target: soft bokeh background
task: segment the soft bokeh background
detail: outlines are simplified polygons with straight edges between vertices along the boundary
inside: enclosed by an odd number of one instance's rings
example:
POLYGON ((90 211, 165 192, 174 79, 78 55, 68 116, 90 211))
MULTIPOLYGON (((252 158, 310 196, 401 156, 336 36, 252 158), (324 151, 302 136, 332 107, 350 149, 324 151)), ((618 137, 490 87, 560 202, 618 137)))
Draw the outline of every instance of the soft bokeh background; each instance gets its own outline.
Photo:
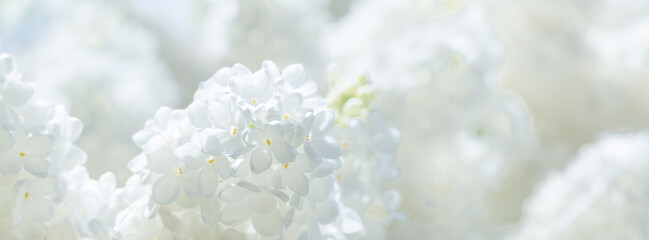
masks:
POLYGON ((115 172, 121 184, 130 175, 125 165, 139 151, 130 138, 160 106, 186 107, 197 85, 222 67, 242 63, 256 70, 266 58, 275 61, 280 68, 292 63, 304 63, 310 78, 318 82, 321 93, 326 95, 333 63, 349 78, 368 73, 378 93, 374 106, 382 111, 390 124, 399 128, 403 136, 397 163, 402 176, 388 185, 402 191, 402 208, 410 219, 390 225, 390 239, 649 239, 649 93, 649 2, 642 0, 549 1, 545 0, 325 0, 303 1, 275 0, 246 1, 230 0, 96 0, 0 0, 0 48, 16 57, 25 81, 37 83, 37 94, 63 106, 86 124, 78 143, 89 154, 88 169, 94 179, 107 171, 115 172))

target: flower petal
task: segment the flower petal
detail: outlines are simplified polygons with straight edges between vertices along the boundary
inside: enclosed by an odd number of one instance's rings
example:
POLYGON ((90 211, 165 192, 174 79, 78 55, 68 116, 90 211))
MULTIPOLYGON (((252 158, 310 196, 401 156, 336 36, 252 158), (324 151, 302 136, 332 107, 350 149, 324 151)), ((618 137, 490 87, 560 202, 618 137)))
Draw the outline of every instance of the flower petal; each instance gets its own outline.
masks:
POLYGON ((320 133, 326 132, 328 130, 333 126, 334 122, 334 113, 330 111, 323 111, 319 113, 315 116, 315 117, 311 131, 315 134, 320 133))
POLYGON ((18 116, 14 110, 12 108, 5 104, 0 104, 0 126, 11 127, 15 126, 18 122, 18 116))
POLYGON ((87 159, 87 154, 79 147, 69 143, 59 145, 57 148, 57 152, 61 152, 60 157, 58 157, 58 165, 60 171, 67 171, 71 170, 76 166, 83 164, 87 159))
POLYGON ((202 146, 202 149, 206 154, 215 155, 222 153, 225 149, 221 142, 221 137, 217 136, 219 135, 211 134, 213 135, 208 135, 205 139, 202 146))
POLYGON ((287 143, 283 141, 279 141, 281 142, 273 142, 270 146, 271 149, 276 160, 281 163, 285 163, 294 162, 296 158, 296 153, 294 149, 287 143))
POLYGON ((285 81, 287 81, 294 88, 300 87, 307 80, 306 73, 306 72, 303 65, 301 64, 293 64, 284 68, 281 74, 285 81))
POLYGON ((34 93, 34 89, 27 83, 20 81, 16 81, 8 84, 4 90, 0 94, 2 95, 3 101, 12 106, 17 107, 21 106, 25 104, 32 98, 34 93))
POLYGON ((40 99, 33 99, 25 105, 16 110, 22 117, 24 126, 31 127, 39 127, 43 126, 54 116, 55 110, 54 106, 50 102, 40 99))
POLYGON ((284 133, 284 129, 280 122, 275 121, 270 123, 265 126, 264 130, 267 136, 268 137, 274 141, 280 140, 283 139, 284 133))
POLYGON ((178 195, 180 186, 180 182, 176 176, 166 175, 157 180, 153 185, 152 194, 153 200, 157 203, 161 205, 172 203, 176 199, 178 195))
POLYGON ((219 194, 220 199, 225 202, 231 203, 232 202, 239 201, 249 195, 249 191, 239 186, 235 185, 231 185, 222 190, 219 194))
POLYGON ((167 174, 175 171, 179 162, 171 149, 167 147, 163 147, 150 154, 147 154, 147 165, 150 170, 155 173, 163 174, 167 174))
POLYGON ((309 197, 312 201, 319 202, 326 200, 333 191, 334 185, 333 179, 329 177, 323 177, 319 178, 315 178, 310 181, 309 197))
POLYGON ((257 147, 251 152, 250 157, 250 168, 252 172, 257 174, 267 170, 271 165, 272 161, 272 158, 270 153, 267 148, 257 147))
POLYGON ((305 175, 301 173, 289 170, 286 174, 286 183, 290 189, 303 196, 307 195, 309 191, 309 184, 307 179, 305 175))
POLYGON ((195 144, 190 142, 182 145, 175 150, 175 154, 180 158, 185 168, 189 170, 201 168, 199 167, 203 166, 207 162, 208 158, 207 154, 203 154, 199 146, 195 144))
POLYGON ((210 197, 215 191, 218 185, 218 181, 216 176, 213 170, 209 168, 204 168, 199 171, 199 172, 197 180, 198 190, 201 195, 205 197, 210 197))
POLYGON ((205 223, 210 224, 214 224, 218 223, 220 210, 220 202, 219 198, 215 197, 210 197, 212 198, 207 198, 202 201, 200 210, 201 212, 201 218, 205 223))
POLYGON ((231 173, 232 165, 226 156, 218 156, 213 158, 214 162, 212 163, 211 164, 214 169, 222 179, 229 179, 231 173))
POLYGON ((231 68, 228 67, 224 68, 223 68, 216 72, 211 78, 212 79, 217 83, 222 86, 226 86, 228 84, 231 77, 231 76, 235 75, 235 71, 231 68))
POLYGON ((340 209, 340 213, 342 217, 342 230, 343 232, 348 234, 358 232, 362 230, 363 229, 363 225, 360 217, 358 213, 352 209, 343 207, 344 208, 340 209))
POLYGON ((0 152, 3 152, 8 149, 12 147, 14 143, 14 139, 12 134, 7 130, 3 128, 0 127, 0 152))
POLYGON ((266 213, 262 213, 254 212, 252 215, 252 224, 260 235, 273 236, 278 234, 282 229, 282 215, 277 208, 273 208, 270 212, 266 213))
POLYGON ((194 126, 199 128, 210 127, 211 125, 207 115, 208 110, 207 105, 208 107, 207 101, 194 101, 194 102, 190 104, 187 108, 187 115, 190 121, 194 126))
POLYGON ((41 135, 35 135, 28 139, 26 143, 25 150, 27 154, 36 157, 46 157, 51 154, 54 147, 54 143, 52 138, 41 135))
POLYGON ((184 191, 190 198, 194 198, 199 195, 199 192, 196 180, 197 180, 197 171, 184 171, 184 172, 179 178, 184 191))
POLYGON ((229 130, 231 126, 232 112, 232 105, 219 102, 209 102, 207 110, 208 115, 208 119, 219 128, 229 130))
POLYGON ((264 131, 258 128, 248 128, 245 133, 244 135, 244 139, 247 144, 252 145, 259 145, 266 144, 265 142, 266 136, 264 131))
POLYGON ((336 139, 332 137, 327 135, 327 136, 312 139, 313 146, 321 157, 332 159, 330 158, 336 158, 340 157, 341 153, 341 148, 339 144, 336 140, 336 139))
POLYGON ((34 198, 32 199, 25 199, 30 202, 28 204, 27 215, 34 220, 41 222, 44 222, 52 218, 54 213, 54 207, 52 203, 44 198, 34 198))
POLYGON ((20 157, 17 152, 10 151, 5 153, 4 153, 0 159, 0 171, 5 174, 13 174, 19 172, 22 167, 22 163, 20 157))
POLYGON ((41 177, 45 177, 47 174, 49 170, 49 162, 44 159, 45 158, 31 156, 27 156, 22 159, 25 170, 36 176, 41 177))
POLYGON ((221 235, 221 239, 228 240, 243 240, 247 239, 245 234, 235 230, 231 228, 226 229, 221 235))
MULTIPOLYGON (((8 76, 17 73, 17 69, 16 62, 12 56, 7 54, 1 54, 0 57, 0 76, 3 75, 8 76)), ((0 83, 2 83, 1 80, 0 83)))
POLYGON ((314 146, 310 143, 305 143, 304 146, 304 151, 308 158, 314 165, 318 165, 322 162, 322 158, 320 156, 313 147, 314 146))
POLYGON ((233 202, 225 206, 220 215, 220 219, 222 223, 231 226, 237 225, 237 224, 241 223, 249 218, 253 210, 249 206, 247 201, 236 201, 238 202, 233 202))
POLYGON ((259 234, 263 235, 272 236, 279 234, 282 228, 282 216, 280 212, 277 208, 273 208, 270 212, 264 213, 253 212, 252 217, 252 221, 253 225, 259 234))
POLYGON ((260 213, 266 213, 275 208, 276 202, 274 196, 269 193, 263 192, 259 193, 251 194, 250 199, 250 203, 253 210, 260 213))
POLYGON ((316 216, 320 223, 322 224, 326 224, 331 222, 335 220, 339 213, 338 208, 334 201, 332 199, 321 204, 319 204, 316 210, 316 216))

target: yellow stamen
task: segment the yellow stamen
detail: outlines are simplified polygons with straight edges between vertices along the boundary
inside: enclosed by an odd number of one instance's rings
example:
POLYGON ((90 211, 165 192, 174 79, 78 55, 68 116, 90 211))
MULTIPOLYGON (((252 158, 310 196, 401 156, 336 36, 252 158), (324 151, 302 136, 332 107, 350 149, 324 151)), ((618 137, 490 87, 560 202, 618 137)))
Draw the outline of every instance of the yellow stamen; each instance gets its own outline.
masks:
POLYGON ((19 155, 21 157, 25 157, 26 155, 26 153, 22 152, 20 152, 19 155))
POLYGON ((27 191, 24 195, 24 197, 25 199, 29 198, 30 193, 28 192, 27 191))
POLYGON ((266 139, 266 144, 270 146, 272 142, 271 141, 270 139, 266 139))
POLYGON ((232 135, 236 135, 238 130, 239 129, 235 127, 234 129, 233 127, 232 135))
POLYGON ((286 113, 283 117, 283 119, 289 119, 290 118, 286 113))
POLYGON ((257 103, 257 100, 255 99, 253 99, 252 102, 253 105, 257 103))
POLYGON ((350 147, 350 143, 347 141, 342 141, 341 144, 341 148, 346 149, 348 149, 350 147))
POLYGON ((289 165, 289 163, 285 163, 284 166, 285 169, 288 169, 289 165))
POLYGON ((209 160, 209 163, 212 164, 216 161, 212 158, 212 159, 209 160))
POLYGON ((178 174, 181 175, 183 174, 182 168, 177 168, 178 174))
POLYGON ((307 134, 306 136, 306 140, 309 141, 310 141, 310 134, 307 134))

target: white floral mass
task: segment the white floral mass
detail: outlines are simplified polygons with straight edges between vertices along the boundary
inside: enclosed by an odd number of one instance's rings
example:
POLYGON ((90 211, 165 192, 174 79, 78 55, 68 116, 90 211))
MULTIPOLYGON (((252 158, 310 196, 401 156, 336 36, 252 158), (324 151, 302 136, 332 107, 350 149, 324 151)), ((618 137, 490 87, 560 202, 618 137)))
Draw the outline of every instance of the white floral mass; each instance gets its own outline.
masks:
POLYGON ((18 238, 49 238, 72 237, 107 239, 175 238, 210 239, 220 238, 241 239, 275 236, 283 239, 360 238, 385 236, 385 227, 392 221, 406 219, 398 210, 399 192, 382 188, 383 178, 394 178, 399 174, 393 164, 400 139, 399 131, 384 126, 380 113, 375 110, 363 117, 329 110, 326 100, 317 94, 317 86, 308 80, 304 67, 298 64, 288 66, 281 71, 270 61, 264 62, 261 69, 254 72, 240 64, 219 70, 213 77, 201 83, 192 103, 185 109, 160 108, 153 119, 146 122, 145 128, 135 134, 132 140, 143 149, 128 165, 134 173, 123 188, 117 188, 113 174, 106 173, 97 181, 91 180, 84 166, 85 152, 72 143, 81 135, 82 122, 67 116, 64 109, 35 98, 30 84, 23 82, 12 58, 2 54, 4 66, 2 87, 10 91, 3 91, 3 114, 1 171, 7 197, 4 205, 12 206, 2 227, 18 238), (346 124, 336 124, 336 114, 348 115, 346 124), (387 174, 376 175, 376 170, 387 174))
POLYGON ((648 2, 644 0, 549 1, 541 0, 325 0, 303 1, 272 0, 250 1, 224 0, 0 0, 0 54, 0 77, 0 239, 649 239, 649 214, 647 136, 649 129, 649 61, 648 2))

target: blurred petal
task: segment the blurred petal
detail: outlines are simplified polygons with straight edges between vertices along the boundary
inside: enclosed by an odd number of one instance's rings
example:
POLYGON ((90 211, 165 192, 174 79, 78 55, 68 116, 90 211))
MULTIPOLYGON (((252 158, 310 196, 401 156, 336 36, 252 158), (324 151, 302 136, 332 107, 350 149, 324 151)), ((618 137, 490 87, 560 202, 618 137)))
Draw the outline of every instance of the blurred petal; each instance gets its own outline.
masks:
POLYGON ((9 106, 4 104, 0 104, 0 125, 3 126, 7 127, 11 127, 15 126, 18 122, 18 116, 14 110, 10 107, 9 106))
POLYGON ((28 205, 27 214, 33 219, 37 221, 44 222, 52 218, 54 213, 54 208, 52 203, 44 198, 39 198, 36 197, 32 198, 23 200, 28 201, 28 205))
POLYGON ((42 158, 38 157, 33 157, 27 156, 23 158, 22 159, 25 170, 36 176, 42 177, 46 176, 49 170, 49 162, 42 158))
POLYGON ((334 121, 334 113, 330 111, 323 111, 319 113, 315 116, 315 117, 311 131, 315 134, 325 132, 330 129, 333 125, 334 121))
POLYGON ((210 197, 215 191, 218 185, 218 181, 216 176, 212 170, 213 169, 208 168, 204 168, 199 171, 199 172, 197 180, 198 190, 201 195, 205 197, 210 197))
POLYGON ((177 167, 177 159, 173 152, 169 147, 163 147, 152 153, 147 155, 147 165, 150 170, 155 173, 164 174, 174 172, 177 167))
POLYGON ((303 65, 301 64, 293 64, 284 68, 281 74, 285 81, 287 81, 294 88, 300 87, 307 80, 306 73, 306 72, 303 65))
POLYGON ((226 230, 221 234, 221 239, 226 240, 243 240, 247 239, 245 234, 237 231, 231 228, 230 228, 226 230))
POLYGON ((2 152, 12 147, 14 143, 14 139, 12 135, 9 131, 5 129, 0 127, 0 152, 2 152))
POLYGON ((335 220, 339 213, 337 206, 333 201, 334 200, 330 200, 318 205, 317 209, 316 210, 316 216, 317 218, 321 224, 326 224, 331 222, 335 220))
POLYGON ((310 185, 309 192, 309 198, 313 201, 320 202, 326 200, 333 191, 334 183, 331 177, 322 177, 320 178, 316 178, 309 181, 310 185))
POLYGON ((358 232, 362 230, 363 229, 363 225, 361 221, 361 219, 357 212, 350 208, 343 208, 339 211, 342 217, 342 230, 343 232, 348 234, 358 232))
POLYGON ((262 192, 262 193, 255 194, 251 194, 250 199, 250 203, 253 210, 260 213, 266 213, 275 208, 276 201, 273 195, 269 194, 271 193, 262 192))
POLYGON ((41 135, 35 135, 28 139, 26 143, 25 150, 27 154, 36 157, 45 157, 49 156, 52 152, 54 145, 53 140, 49 137, 41 135))
POLYGON ((1 155, 2 157, 0 160, 0 170, 5 174, 13 174, 19 172, 22 167, 21 157, 17 153, 13 152, 8 152, 3 155, 1 155))
POLYGON ((271 212, 265 213, 260 213, 254 212, 252 215, 252 221, 253 225, 259 234, 263 235, 272 236, 279 234, 282 228, 282 216, 280 212, 277 208, 273 208, 271 212))
POLYGON ((154 183, 152 191, 152 196, 155 202, 161 205, 167 204, 171 203, 177 198, 180 186, 180 182, 179 182, 177 177, 167 175, 160 178, 154 183))
POLYGON ((181 186, 183 187, 184 191, 189 197, 194 198, 199 195, 199 192, 196 180, 197 180, 197 171, 185 171, 180 177, 179 175, 179 179, 181 182, 181 186))
POLYGON ((12 106, 21 106, 27 103, 33 96, 34 91, 32 87, 27 83, 20 81, 16 81, 8 84, 4 90, 0 94, 2 95, 3 101, 12 106))
POLYGON ((249 218, 252 212, 251 208, 249 206, 247 201, 240 201, 227 204, 220 214, 220 220, 225 224, 231 226, 237 225, 237 224, 241 223, 249 218))
POLYGON ((236 185, 231 185, 222 190, 219 195, 220 199, 224 201, 229 203, 232 202, 239 201, 244 198, 250 193, 245 189, 236 185))
POLYGON ((17 111, 24 119, 23 124, 30 127, 38 127, 42 126, 54 116, 55 110, 54 106, 50 102, 40 99, 34 99, 25 105, 19 108, 17 111))
POLYGON ((75 145, 67 143, 68 144, 63 144, 57 147, 57 151, 61 151, 62 153, 60 159, 58 159, 59 163, 59 171, 67 171, 71 170, 76 166, 83 164, 87 159, 87 155, 82 149, 75 145))
POLYGON ((211 197, 213 198, 207 198, 202 201, 200 210, 201 212, 201 218, 205 223, 210 224, 214 224, 218 223, 220 210, 220 202, 219 198, 215 197, 211 197))

